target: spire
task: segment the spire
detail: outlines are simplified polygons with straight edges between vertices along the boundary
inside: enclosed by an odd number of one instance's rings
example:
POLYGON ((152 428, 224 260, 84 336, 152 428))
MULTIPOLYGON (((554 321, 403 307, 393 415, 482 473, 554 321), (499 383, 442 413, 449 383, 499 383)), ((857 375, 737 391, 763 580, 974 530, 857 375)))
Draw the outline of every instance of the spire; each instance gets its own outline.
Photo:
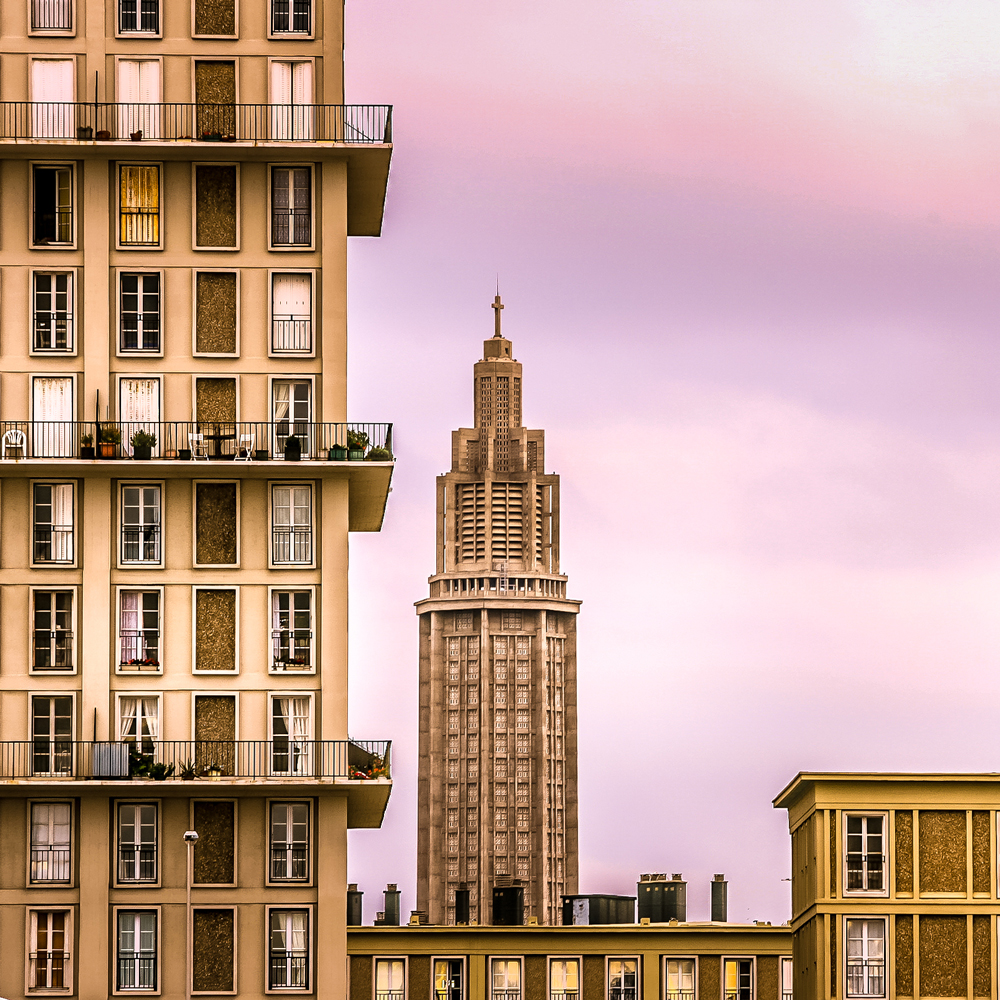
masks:
POLYGON ((492 306, 495 312, 495 331, 494 338, 501 338, 501 310, 504 308, 498 290, 492 306))

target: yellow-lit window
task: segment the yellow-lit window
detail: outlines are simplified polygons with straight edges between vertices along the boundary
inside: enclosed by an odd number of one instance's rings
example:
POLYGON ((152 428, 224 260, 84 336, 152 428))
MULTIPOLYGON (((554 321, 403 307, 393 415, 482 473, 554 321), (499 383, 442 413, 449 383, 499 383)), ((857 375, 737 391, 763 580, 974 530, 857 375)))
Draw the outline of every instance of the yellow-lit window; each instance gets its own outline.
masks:
POLYGON ((160 241, 160 169, 158 165, 121 165, 120 170, 120 245, 125 246, 158 246, 160 241))

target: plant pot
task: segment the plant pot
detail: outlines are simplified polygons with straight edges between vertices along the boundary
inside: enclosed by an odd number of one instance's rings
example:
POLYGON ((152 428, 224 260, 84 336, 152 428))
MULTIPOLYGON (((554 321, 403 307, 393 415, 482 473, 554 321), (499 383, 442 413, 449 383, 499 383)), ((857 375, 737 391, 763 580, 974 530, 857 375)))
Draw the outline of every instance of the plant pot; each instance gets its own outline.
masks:
POLYGON ((269 451, 266 449, 256 449, 253 454, 254 461, 269 461, 269 451))
POLYGON ((93 130, 92 126, 78 126, 76 132, 78 140, 93 140, 93 130))
POLYGON ((108 141, 111 139, 111 135, 110 131, 106 130, 98 130, 96 134, 96 139, 100 141, 108 141))
POLYGON ((116 458, 118 446, 113 442, 102 442, 98 444, 99 454, 100 458, 105 459, 111 459, 116 458))
POLYGON ((347 451, 346 447, 339 445, 333 445, 328 452, 328 461, 345 461, 347 458, 347 451))
POLYGON ((133 445, 133 459, 138 460, 151 460, 152 446, 146 445, 133 445))
POLYGON ((348 459, 351 461, 359 461, 364 459, 364 449, 350 448, 348 451, 348 459))
POLYGON ((130 141, 141 141, 143 137, 143 133, 142 130, 137 130, 137 131, 130 133, 130 141))
POLYGON ((299 461, 301 458, 301 444, 297 437, 289 437, 286 441, 284 449, 284 459, 287 461, 299 461))
POLYGON ((178 450, 178 458, 181 460, 188 461, 192 459, 192 453, 190 449, 183 448, 178 450))
POLYGON ((95 459, 96 455, 95 449, 93 445, 88 446, 81 446, 80 453, 81 460, 91 460, 95 459))

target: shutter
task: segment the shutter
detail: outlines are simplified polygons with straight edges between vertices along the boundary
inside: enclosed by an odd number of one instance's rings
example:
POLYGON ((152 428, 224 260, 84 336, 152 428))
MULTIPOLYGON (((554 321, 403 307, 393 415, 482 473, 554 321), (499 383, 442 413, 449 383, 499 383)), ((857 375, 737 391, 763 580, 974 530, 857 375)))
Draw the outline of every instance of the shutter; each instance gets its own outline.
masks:
POLYGON ((75 59, 59 60, 41 59, 31 61, 31 100, 36 103, 32 110, 32 134, 37 137, 60 138, 72 138, 74 134, 75 115, 73 107, 66 107, 75 101, 75 59))
POLYGON ((75 436, 71 422, 73 418, 72 377, 36 377, 33 381, 33 452, 38 457, 72 457, 75 453, 75 436))
POLYGON ((293 104, 292 89, 293 63, 274 61, 271 65, 271 104, 293 104))
POLYGON ((118 61, 118 103, 127 104, 140 102, 140 68, 142 64, 139 60, 122 60, 118 61))
POLYGON ((292 92, 291 103, 299 105, 311 105, 313 101, 313 64, 309 62, 297 62, 290 65, 292 80, 292 92))

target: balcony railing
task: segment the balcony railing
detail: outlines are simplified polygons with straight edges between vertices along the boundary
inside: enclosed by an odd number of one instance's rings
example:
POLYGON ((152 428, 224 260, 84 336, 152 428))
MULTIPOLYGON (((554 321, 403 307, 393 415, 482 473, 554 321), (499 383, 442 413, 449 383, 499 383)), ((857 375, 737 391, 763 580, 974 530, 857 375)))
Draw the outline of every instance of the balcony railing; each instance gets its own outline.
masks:
POLYGON ((34 553, 33 562, 38 563, 73 563, 73 527, 69 525, 36 525, 34 532, 34 553))
POLYGON ((31 26, 33 31, 60 30, 71 30, 73 26, 72 19, 72 0, 32 0, 31 9, 31 26))
POLYGON ((160 524, 149 524, 147 525, 124 525, 121 530, 121 562, 126 563, 160 563, 160 524))
POLYGON ((322 423, 278 421, 238 422, 193 421, 179 422, 0 421, 0 460, 75 458, 120 460, 140 457, 131 441, 138 431, 155 436, 156 443, 150 447, 149 458, 166 459, 230 461, 235 460, 353 460, 392 461, 392 423, 322 423))
POLYGON ((156 869, 157 851, 155 844, 120 844, 119 851, 118 882, 155 882, 157 875, 156 869))
POLYGON ((311 653, 312 631, 308 629, 276 629, 272 631, 273 655, 273 669, 282 671, 307 670, 311 665, 311 653))
POLYGON ((65 629, 50 630, 37 629, 33 631, 33 656, 32 669, 36 671, 55 670, 71 670, 73 666, 73 632, 65 629))
POLYGON ((52 740, 43 737, 35 740, 0 742, 0 780, 60 777, 65 778, 123 780, 150 771, 150 765, 161 765, 165 774, 176 779, 189 767, 193 777, 352 779, 388 778, 391 774, 391 741, 320 741, 289 738, 264 741, 145 741, 136 753, 135 743, 52 740))
POLYGON ((46 139, 92 141, 165 141, 184 140, 214 142, 329 142, 347 144, 386 144, 391 142, 392 105, 237 104, 2 102, 0 106, 0 139, 46 139))
POLYGON ((276 564, 309 564, 312 560, 312 532, 310 526, 281 526, 272 528, 272 561, 276 564))
POLYGON ((274 843, 271 848, 271 881, 300 880, 308 879, 308 848, 306 844, 280 844, 274 843))
POLYGON ((142 989, 151 990, 156 988, 156 957, 154 953, 142 953, 144 954, 126 956, 120 955, 118 961, 117 988, 121 990, 132 989, 142 989))
POLYGON ((68 882, 70 878, 70 847, 66 845, 59 846, 53 845, 33 845, 30 849, 30 881, 34 883, 45 882, 68 882))
POLYGON ((50 989, 55 990, 61 990, 64 985, 64 968, 68 955, 60 949, 50 951, 39 951, 29 953, 29 980, 30 988, 34 990, 50 989))
POLYGON ((307 315, 273 315, 272 320, 272 348, 274 352, 304 353, 312 351, 311 317, 307 315))
POLYGON ((307 987, 308 954, 290 954, 276 951, 272 951, 270 962, 269 989, 307 987))
POLYGON ((120 630, 120 653, 119 670, 159 671, 159 633, 158 629, 120 630))

